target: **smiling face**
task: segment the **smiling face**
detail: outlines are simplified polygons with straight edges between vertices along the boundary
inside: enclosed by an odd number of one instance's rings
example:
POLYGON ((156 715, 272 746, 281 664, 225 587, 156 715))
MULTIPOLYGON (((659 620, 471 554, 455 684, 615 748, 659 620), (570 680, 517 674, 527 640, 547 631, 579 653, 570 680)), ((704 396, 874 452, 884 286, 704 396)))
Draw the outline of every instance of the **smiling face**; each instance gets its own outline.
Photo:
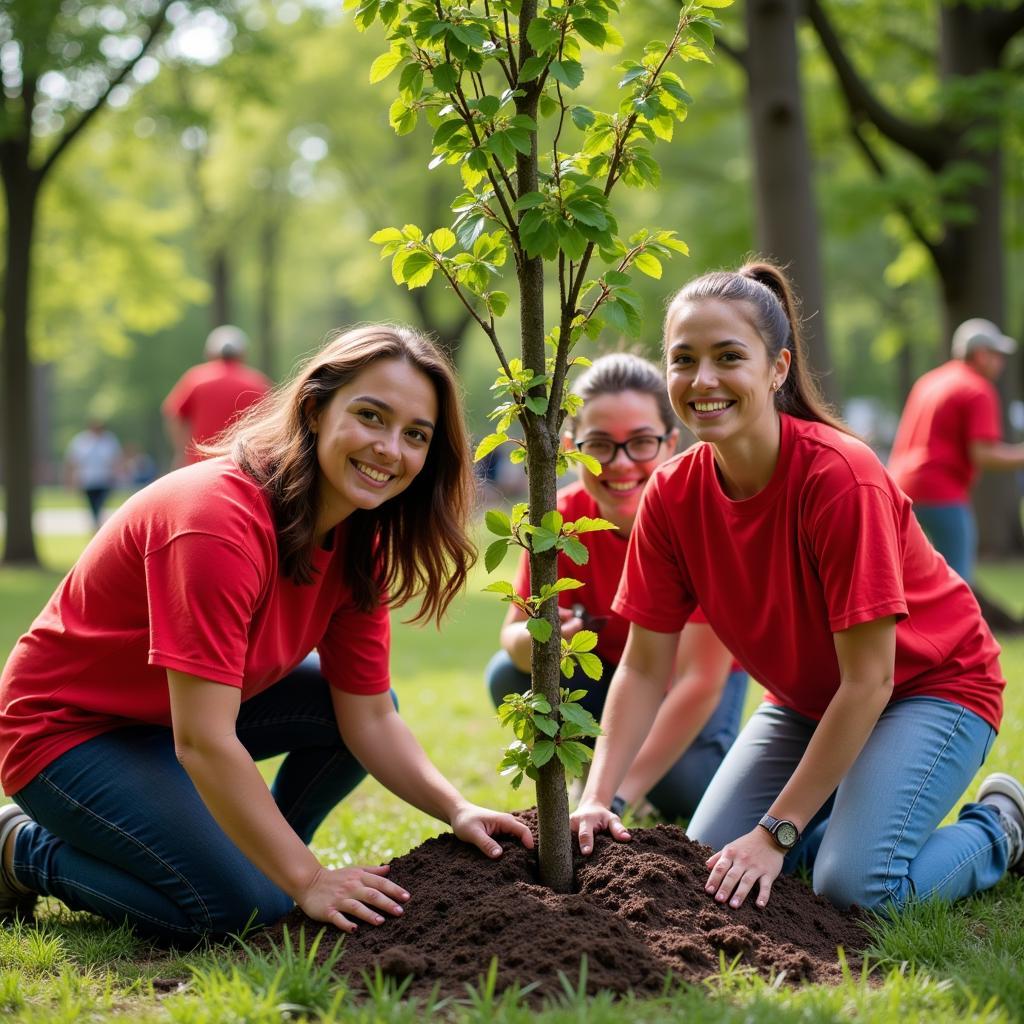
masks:
MULTIPOLYGON (((620 443, 634 437, 666 435, 667 431, 654 396, 634 389, 620 392, 601 394, 587 400, 576 419, 575 439, 576 443, 599 440, 620 443)), ((653 458, 643 462, 633 462, 620 447, 612 462, 603 466, 603 472, 597 476, 584 469, 581 480, 584 488, 596 500, 601 516, 617 524, 624 533, 628 533, 635 518, 643 490, 654 469, 674 453, 679 430, 673 429, 653 458)))
POLYGON ((785 348, 773 360, 754 324, 754 311, 741 302, 709 298, 682 302, 671 311, 666 328, 666 344, 669 396, 680 419, 699 439, 719 445, 735 441, 756 443, 774 436, 777 429, 773 385, 782 386, 788 371, 791 353, 785 348))
POLYGON ((404 491, 424 466, 438 415, 438 398, 433 382, 420 370, 403 359, 382 359, 370 364, 335 392, 313 418, 319 474, 319 506, 317 530, 319 538, 357 509, 373 509, 404 491))

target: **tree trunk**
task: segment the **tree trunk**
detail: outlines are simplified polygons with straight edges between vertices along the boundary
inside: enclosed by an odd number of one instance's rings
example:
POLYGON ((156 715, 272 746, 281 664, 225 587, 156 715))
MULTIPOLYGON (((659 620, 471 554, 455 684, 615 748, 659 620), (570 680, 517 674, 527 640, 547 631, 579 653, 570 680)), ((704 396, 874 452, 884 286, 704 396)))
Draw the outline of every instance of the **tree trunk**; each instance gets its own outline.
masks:
POLYGON ((226 249, 220 246, 211 254, 209 268, 212 296, 210 311, 211 319, 211 327, 232 323, 232 311, 230 282, 230 263, 226 249))
POLYGON ((787 268, 802 301, 804 331, 810 362, 829 401, 839 400, 839 386, 835 378, 827 340, 819 222, 815 199, 812 163, 808 145, 801 92, 796 27, 800 0, 748 0, 746 7, 747 46, 745 56, 748 89, 747 107, 753 146, 758 249, 787 268))
MULTIPOLYGON (((541 881, 556 892, 571 892, 573 881, 571 835, 564 769, 556 756, 538 770, 537 795, 539 840, 538 853, 541 881)), ((530 523, 539 525, 544 515, 556 507, 558 433, 549 429, 546 418, 527 411, 526 428, 530 523)), ((545 374, 544 267, 542 257, 527 258, 523 252, 517 270, 520 293, 521 348, 524 366, 538 375, 545 374)), ((542 694, 556 710, 559 703, 561 635, 556 598, 544 605, 544 616, 553 628, 547 644, 532 643, 532 692, 542 694)), ((554 584, 557 578, 557 558, 555 550, 530 554, 531 590, 537 594, 542 586, 554 584)), ((537 134, 533 135, 530 155, 517 153, 517 195, 537 190, 538 176, 537 134)), ((536 16, 537 0, 523 0, 520 16, 521 61, 531 54, 528 38, 529 22, 536 16)), ((517 113, 537 119, 539 91, 533 82, 516 101, 517 113)))
POLYGON ((3 560, 4 564, 39 565, 32 525, 34 480, 33 459, 33 390, 30 372, 28 317, 32 241, 37 207, 39 179, 24 161, 8 153, 1 162, 6 199, 7 237, 3 300, 2 421, 3 465, 6 506, 6 528, 3 560))
POLYGON ((258 323, 259 366, 268 377, 275 379, 277 341, 276 332, 277 298, 277 274, 279 254, 280 222, 277 216, 268 214, 262 223, 260 238, 260 283, 258 323))
MULTIPOLYGON (((955 148, 950 160, 971 162, 980 170, 980 179, 966 189, 961 201, 973 211, 967 223, 947 223, 941 272, 946 335, 949 339, 958 324, 971 317, 986 317, 1005 329, 1006 310, 1004 240, 1002 209, 1004 199, 1001 130, 996 114, 977 115, 955 135, 955 148)), ((991 12, 964 4, 941 6, 940 71, 943 82, 966 78, 978 80, 1000 67, 1000 50, 993 46, 987 29, 991 12)), ((988 558, 1024 552, 1024 533, 1021 526, 1019 487, 1015 473, 984 473, 972 496, 979 529, 979 554, 988 558)), ((1006 372, 997 384, 1003 401, 1004 433, 1009 433, 1008 404, 1015 395, 1015 374, 1006 372)))

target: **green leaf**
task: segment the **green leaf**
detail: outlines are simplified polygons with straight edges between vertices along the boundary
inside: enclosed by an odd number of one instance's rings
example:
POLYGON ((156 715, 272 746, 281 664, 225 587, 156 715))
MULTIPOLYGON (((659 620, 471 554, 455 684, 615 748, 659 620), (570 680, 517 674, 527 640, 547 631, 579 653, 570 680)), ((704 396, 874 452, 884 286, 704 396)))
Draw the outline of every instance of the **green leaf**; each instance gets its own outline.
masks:
POLYGON ((571 560, 578 565, 585 565, 589 560, 589 551, 585 545, 575 537, 566 537, 561 540, 560 547, 571 560))
POLYGON ((497 540, 488 546, 485 552, 485 567, 488 572, 493 572, 503 561, 507 552, 509 544, 509 540, 497 540))
POLYGON ((401 63, 403 56, 400 49, 392 48, 390 51, 377 57, 373 62, 371 66, 369 79, 371 83, 377 83, 383 80, 401 63))
POLYGON ((525 406, 538 416, 544 415, 548 407, 548 399, 545 395, 536 397, 530 396, 525 399, 525 406))
POLYGON ((570 88, 575 89, 582 83, 584 76, 583 66, 577 61, 573 60, 551 61, 550 74, 558 81, 570 88))
POLYGON ((455 91, 458 81, 458 74, 452 64, 445 62, 434 67, 431 72, 436 88, 446 93, 455 91))
POLYGON ((513 209, 520 211, 524 211, 543 204, 545 201, 545 196, 541 193, 537 191, 531 191, 524 194, 517 199, 513 205, 513 209))
POLYGON ((700 0, 701 5, 708 8, 719 9, 725 8, 732 5, 735 0, 700 0))
POLYGON ((552 740, 540 740, 534 746, 531 757, 535 766, 540 767, 544 766, 555 755, 556 745, 552 740))
POLYGON ((544 17, 535 17, 530 23, 527 32, 527 38, 536 52, 541 53, 557 44, 560 38, 560 30, 544 17))
POLYGON ((502 594, 509 597, 516 596, 516 591, 511 582, 507 581, 495 581, 483 588, 481 592, 492 592, 502 594))
POLYGON ((402 267, 404 282, 410 289, 425 286, 431 279, 436 269, 436 265, 431 255, 420 250, 415 250, 409 254, 402 267))
POLYGON ((545 715, 535 715, 533 718, 533 723, 538 731, 552 737, 558 734, 559 730, 559 724, 545 715))
POLYGON ((656 256, 648 252, 640 252, 633 262, 633 265, 640 271, 651 278, 658 279, 662 278, 662 265, 656 256))
POLYGON ((430 237, 432 243, 437 250, 442 253, 446 252, 456 244, 456 236, 449 228, 439 228, 432 233, 430 237))
POLYGON ((399 229, 391 227, 378 230, 369 239, 372 243, 379 244, 383 244, 391 242, 400 242, 404 241, 404 237, 399 229))
POLYGON ((566 455, 567 460, 582 464, 589 471, 596 476, 600 476, 602 471, 601 465, 593 457, 578 451, 568 451, 566 455))
POLYGON ((509 440, 508 434, 497 432, 486 436, 481 440, 476 449, 474 455, 474 461, 478 461, 502 444, 509 440))
POLYGON ((509 297, 506 293, 499 291, 493 291, 487 297, 487 303, 495 317, 502 317, 506 311, 509 304, 509 297))
POLYGON ((526 623, 526 628, 535 641, 542 644, 546 643, 550 637, 552 632, 552 625, 547 619, 530 617, 526 623))
POLYGON ((649 72, 647 68, 641 65, 636 65, 628 69, 623 77, 618 83, 618 88, 623 88, 640 78, 646 76, 649 72))
POLYGON ((596 655, 588 653, 574 655, 578 661, 581 668, 588 677, 595 680, 600 679, 603 673, 603 667, 600 658, 596 655))
POLYGON ((584 629, 577 632, 567 642, 568 646, 568 650, 574 653, 586 652, 594 649, 597 643, 598 639, 596 632, 584 629))
POLYGON ((424 75, 423 69, 418 63, 410 63, 404 67, 400 78, 399 89, 404 98, 414 100, 422 94, 424 75))
POLYGON ((576 778, 581 774, 582 762, 573 754, 564 748, 566 746, 559 744, 556 749, 556 752, 559 760, 565 769, 567 774, 572 778, 576 778))
POLYGON ((598 48, 603 47, 606 41, 607 36, 607 32, 604 26, 600 23, 592 19, 586 18, 580 18, 574 21, 573 26, 578 33, 589 43, 598 48))
POLYGON ((415 128, 418 118, 418 114, 416 110, 407 106, 405 102, 399 98, 392 103, 389 109, 389 124, 399 136, 411 133, 415 128))
POLYGON ((611 530, 618 529, 617 525, 608 520, 597 517, 589 517, 583 516, 574 521, 573 525, 575 534, 579 534, 604 530, 611 530))
POLYGON ((701 43, 709 49, 714 50, 715 42, 714 32, 710 25, 698 21, 690 23, 690 31, 701 43))
POLYGON ((541 55, 534 55, 527 59, 520 68, 518 80, 521 83, 532 81, 541 75, 548 66, 548 57, 541 55))
POLYGON ((559 704, 559 713, 564 720, 569 721, 581 726, 588 726, 593 720, 593 716, 584 708, 577 703, 569 702, 559 704))
POLYGON ((500 537, 507 537, 511 535, 512 531, 510 517, 503 511, 496 509, 488 509, 485 514, 485 524, 489 532, 500 537))
MULTIPOLYGON (((555 547, 558 540, 558 535, 547 530, 541 527, 535 527, 531 529, 531 550, 536 553, 540 553, 550 550, 555 547)), ((551 594, 543 594, 542 590, 542 596, 547 597, 551 594)), ((557 591, 550 591, 553 593, 557 591)))
POLYGON ((541 521, 541 526, 545 529, 553 533, 558 534, 561 530, 564 519, 563 515, 557 510, 551 510, 544 514, 541 521))
POLYGON ((545 585, 541 588, 539 596, 543 600, 550 598, 556 594, 572 590, 578 589, 584 586, 583 582, 570 578, 560 578, 553 584, 545 585))
POLYGON ((580 105, 570 107, 570 115, 576 127, 585 132, 596 120, 596 116, 590 108, 580 105))

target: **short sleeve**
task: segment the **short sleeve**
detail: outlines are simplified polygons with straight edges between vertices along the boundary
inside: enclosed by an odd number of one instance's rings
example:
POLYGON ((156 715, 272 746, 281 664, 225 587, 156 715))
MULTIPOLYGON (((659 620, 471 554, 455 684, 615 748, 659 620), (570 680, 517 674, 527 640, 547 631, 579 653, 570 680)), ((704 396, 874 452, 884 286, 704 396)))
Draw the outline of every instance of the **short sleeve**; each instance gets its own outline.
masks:
POLYGON ((322 641, 318 645, 322 673, 332 686, 347 693, 369 695, 386 692, 390 689, 390 610, 387 602, 381 602, 373 611, 363 612, 350 603, 339 607, 332 616, 322 641))
POLYGON ((902 577, 903 555, 899 512, 891 496, 876 484, 855 484, 831 501, 814 519, 809 530, 809 543, 816 561, 832 632, 838 632, 859 624, 890 616, 903 620, 908 612, 902 577))
POLYGON ((652 631, 669 633, 680 631, 691 615, 696 603, 686 566, 677 555, 660 491, 653 480, 647 487, 630 536, 624 568, 612 607, 622 617, 652 631))
POLYGON ((236 686, 242 685, 252 618, 266 584, 265 575, 245 551, 228 541, 202 533, 186 533, 145 554, 145 572, 150 625, 149 664, 236 686))
POLYGON ((994 387, 989 386, 974 397, 966 405, 965 433, 968 442, 982 440, 997 441, 1002 438, 1001 410, 997 393, 994 387))

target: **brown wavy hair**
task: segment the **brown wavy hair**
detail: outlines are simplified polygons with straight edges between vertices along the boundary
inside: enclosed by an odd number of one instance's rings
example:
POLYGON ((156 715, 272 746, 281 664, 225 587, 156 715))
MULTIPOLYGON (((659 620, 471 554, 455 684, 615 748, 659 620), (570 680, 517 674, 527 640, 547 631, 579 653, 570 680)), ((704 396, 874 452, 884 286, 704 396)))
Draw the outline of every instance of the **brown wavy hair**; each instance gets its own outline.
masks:
POLYGON ((799 304, 792 286, 783 270, 768 260, 751 260, 735 271, 715 271, 707 273, 689 282, 672 297, 667 308, 665 326, 666 334, 674 309, 681 303, 712 298, 744 304, 753 315, 747 318, 760 336, 772 361, 784 347, 792 353, 788 377, 774 394, 775 408, 799 419, 827 424, 844 433, 853 434, 823 396, 816 379, 810 370, 801 329, 799 304))
POLYGON ((420 609, 411 621, 440 620, 463 586, 477 551, 466 534, 475 491, 469 443, 458 385, 451 364, 427 338, 406 326, 374 325, 334 333, 323 348, 302 365, 294 379, 265 399, 206 452, 231 455, 240 467, 261 485, 269 495, 275 522, 281 574, 302 585, 312 580, 320 473, 312 422, 336 392, 374 362, 389 359, 402 360, 421 371, 435 386, 439 416, 422 469, 403 492, 372 510, 355 509, 347 519, 346 560, 355 599, 360 610, 372 610, 385 596, 395 607, 421 596, 420 609))
MULTIPOLYGON (((679 426, 679 422, 668 395, 665 378, 660 369, 650 360, 631 352, 615 352, 599 356, 574 382, 573 391, 586 403, 592 399, 608 394, 619 394, 626 391, 632 391, 653 396, 664 426, 668 432, 679 426)), ((578 417, 569 417, 568 426, 575 430, 578 417)))

